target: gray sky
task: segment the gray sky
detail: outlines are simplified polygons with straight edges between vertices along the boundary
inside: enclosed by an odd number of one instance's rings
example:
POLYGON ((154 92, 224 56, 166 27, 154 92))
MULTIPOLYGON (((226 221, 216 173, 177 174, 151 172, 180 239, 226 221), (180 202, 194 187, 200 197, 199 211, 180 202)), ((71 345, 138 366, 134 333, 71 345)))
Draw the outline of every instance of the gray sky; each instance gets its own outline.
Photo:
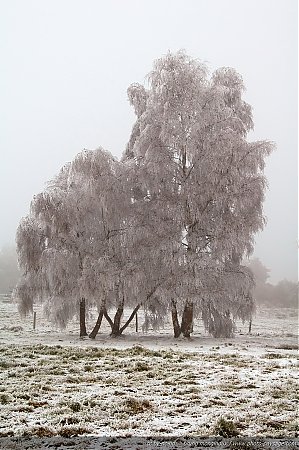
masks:
POLYGON ((223 66, 232 66, 242 75, 247 89, 245 98, 254 108, 255 130, 249 139, 268 139, 276 142, 277 149, 267 161, 266 173, 270 183, 264 210, 268 218, 266 229, 257 237, 255 253, 271 271, 271 281, 287 278, 295 280, 297 276, 297 19, 297 0, 60 0, 0 0, 0 55, 1 59, 0 90, 0 142, 1 154, 0 177, 0 248, 7 243, 14 242, 16 228, 21 217, 27 214, 32 196, 44 189, 46 181, 53 177, 64 163, 70 160, 84 148, 94 149, 100 145, 119 157, 126 145, 135 118, 127 100, 126 89, 133 81, 144 82, 145 75, 150 71, 154 60, 170 51, 185 49, 187 53, 206 62, 211 70, 223 66))

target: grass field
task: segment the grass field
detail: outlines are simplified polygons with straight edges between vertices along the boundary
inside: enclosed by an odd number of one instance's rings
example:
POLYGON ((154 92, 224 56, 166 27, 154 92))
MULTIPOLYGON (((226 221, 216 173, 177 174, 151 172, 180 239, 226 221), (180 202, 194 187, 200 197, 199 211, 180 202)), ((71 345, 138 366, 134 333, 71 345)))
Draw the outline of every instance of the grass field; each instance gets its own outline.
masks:
POLYGON ((297 345, 296 328, 297 319, 295 310, 264 310, 257 316, 251 337, 246 332, 246 326, 240 328, 233 339, 213 339, 198 328, 191 340, 172 338, 170 327, 141 336, 130 329, 127 335, 116 340, 103 333, 95 341, 78 339, 75 322, 64 332, 51 328, 38 310, 37 330, 32 331, 32 318, 19 319, 15 306, 6 300, 1 305, 0 346, 0 448, 11 449, 59 447, 81 449, 102 448, 157 448, 164 438, 163 448, 233 448, 237 449, 270 448, 297 448, 298 419, 297 345))

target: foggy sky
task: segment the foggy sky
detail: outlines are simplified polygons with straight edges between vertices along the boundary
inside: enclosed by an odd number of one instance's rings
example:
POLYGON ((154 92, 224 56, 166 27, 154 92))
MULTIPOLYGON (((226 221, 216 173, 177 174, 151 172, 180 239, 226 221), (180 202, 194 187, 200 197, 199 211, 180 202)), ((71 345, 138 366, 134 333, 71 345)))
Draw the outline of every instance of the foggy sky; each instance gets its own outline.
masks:
POLYGON ((42 0, 2 0, 0 7, 0 55, 1 59, 0 108, 0 142, 1 154, 0 177, 0 249, 4 244, 14 242, 16 228, 21 217, 27 214, 32 196, 44 189, 45 183, 57 173, 62 165, 71 160, 82 148, 94 149, 101 146, 120 157, 126 145, 135 117, 127 99, 126 89, 133 82, 143 83, 155 60, 170 51, 185 49, 188 54, 207 63, 211 71, 222 66, 233 66, 243 77, 246 88, 245 100, 253 106, 255 130, 250 136, 251 140, 266 139, 276 142, 277 149, 267 161, 266 173, 269 183, 264 210, 268 219, 266 229, 257 236, 255 253, 270 270, 272 283, 284 278, 295 280, 297 276, 297 6, 297 0, 42 0))

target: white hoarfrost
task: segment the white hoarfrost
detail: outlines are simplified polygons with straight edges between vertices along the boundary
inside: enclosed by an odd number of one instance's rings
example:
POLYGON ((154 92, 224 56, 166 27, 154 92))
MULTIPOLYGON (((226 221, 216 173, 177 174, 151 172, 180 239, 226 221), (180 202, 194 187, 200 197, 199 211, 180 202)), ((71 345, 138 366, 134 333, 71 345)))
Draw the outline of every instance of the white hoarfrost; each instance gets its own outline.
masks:
POLYGON ((195 321, 202 317, 206 327, 213 336, 232 336, 235 319, 250 320, 255 308, 251 293, 254 283, 250 270, 241 266, 241 259, 252 251, 255 233, 263 228, 264 220, 262 208, 266 182, 263 174, 264 160, 273 147, 268 141, 248 142, 247 134, 253 127, 251 108, 241 97, 244 90, 242 79, 232 68, 221 68, 209 76, 205 65, 181 52, 158 59, 148 78, 148 88, 134 83, 127 91, 137 117, 126 150, 120 163, 103 149, 82 152, 70 163, 65 166, 44 192, 33 198, 30 215, 21 222, 17 234, 19 260, 23 275, 15 293, 23 313, 30 311, 34 301, 44 302, 50 318, 63 327, 80 310, 80 335, 86 335, 85 311, 96 304, 100 313, 92 334, 94 338, 104 316, 110 322, 112 336, 121 334, 128 325, 121 322, 124 307, 132 307, 132 320, 141 306, 158 324, 171 314, 175 336, 190 337, 195 321), (109 316, 110 307, 117 307, 114 317, 109 316))
MULTIPOLYGON (((247 335, 247 328, 237 321, 238 331, 234 339, 216 339, 209 336, 202 327, 196 327, 192 340, 170 338, 170 323, 159 331, 150 330, 145 336, 136 333, 133 326, 128 327, 126 336, 114 339, 109 336, 109 325, 94 341, 78 338, 77 322, 70 322, 63 332, 53 328, 42 314, 41 308, 37 307, 36 331, 32 330, 32 317, 21 319, 14 304, 5 298, 0 304, 0 345, 1 349, 0 364, 1 405, 0 416, 0 449, 43 448, 60 443, 60 448, 99 448, 101 442, 111 449, 117 444, 122 448, 155 448, 155 444, 149 442, 149 438, 176 439, 176 448, 200 448, 200 437, 216 435, 212 448, 229 448, 218 425, 222 419, 231 424, 238 436, 232 438, 231 448, 236 448, 238 438, 251 439, 259 436, 260 441, 253 448, 265 449, 274 448, 280 443, 280 448, 290 449, 298 427, 296 413, 297 379, 297 317, 295 309, 259 310, 252 328, 252 335, 247 335), (285 447, 280 441, 265 444, 267 436, 277 439, 283 435, 285 447)), ((92 323, 97 312, 93 310, 89 319, 92 323)), ((139 313, 140 324, 145 318, 139 313)))

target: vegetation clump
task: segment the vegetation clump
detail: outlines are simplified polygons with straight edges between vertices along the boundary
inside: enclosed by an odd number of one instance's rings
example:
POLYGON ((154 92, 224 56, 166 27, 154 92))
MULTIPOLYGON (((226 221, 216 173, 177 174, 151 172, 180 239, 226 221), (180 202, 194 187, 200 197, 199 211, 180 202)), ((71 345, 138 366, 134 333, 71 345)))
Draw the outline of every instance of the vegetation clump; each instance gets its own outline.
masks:
POLYGON ((218 435, 223 437, 228 438, 234 437, 239 435, 239 432, 234 422, 226 419, 222 416, 217 422, 214 428, 214 432, 218 435))
POLYGON ((152 404, 146 399, 141 399, 129 398, 125 400, 124 404, 125 408, 129 413, 133 414, 137 414, 145 412, 145 411, 153 408, 152 404))

